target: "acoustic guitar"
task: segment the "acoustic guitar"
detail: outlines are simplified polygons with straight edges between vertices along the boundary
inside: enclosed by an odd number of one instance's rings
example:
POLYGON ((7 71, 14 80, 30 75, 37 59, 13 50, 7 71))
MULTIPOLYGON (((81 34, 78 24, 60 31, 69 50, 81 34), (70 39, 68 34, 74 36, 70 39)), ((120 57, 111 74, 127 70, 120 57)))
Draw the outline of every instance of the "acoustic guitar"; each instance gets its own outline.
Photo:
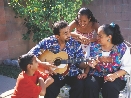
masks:
MULTIPOLYGON (((68 54, 64 51, 62 51, 58 53, 54 54, 53 52, 46 50, 38 57, 40 61, 41 60, 43 62, 49 62, 56 66, 57 66, 57 68, 53 68, 54 72, 64 75, 67 75, 69 70, 69 68, 68 64, 74 64, 78 62, 87 62, 92 59, 96 59, 96 57, 94 58, 88 58, 90 59, 84 58, 80 58, 72 59, 68 59, 68 54)), ((112 62, 112 58, 108 57, 104 58, 106 57, 102 57, 97 59, 101 62, 112 62)), ((38 69, 39 70, 43 72, 45 71, 43 67, 41 66, 39 66, 38 69)))

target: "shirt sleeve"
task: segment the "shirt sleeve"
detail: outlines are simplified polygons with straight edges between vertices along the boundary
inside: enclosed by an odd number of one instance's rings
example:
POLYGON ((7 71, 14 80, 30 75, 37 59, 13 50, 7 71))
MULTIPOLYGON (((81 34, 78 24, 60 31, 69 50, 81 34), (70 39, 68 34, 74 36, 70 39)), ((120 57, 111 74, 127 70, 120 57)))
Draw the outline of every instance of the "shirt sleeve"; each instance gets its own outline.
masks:
MULTIPOLYGON (((84 58, 84 55, 81 44, 77 44, 75 56, 77 56, 74 58, 84 58)), ((84 61, 80 61, 78 62, 74 65, 79 66, 81 62, 82 62, 84 61)))
POLYGON ((30 53, 36 55, 37 57, 42 53, 41 50, 42 48, 43 53, 46 49, 46 39, 44 39, 41 41, 27 53, 30 53))
POLYGON ((84 57, 84 52, 83 54, 82 46, 79 44, 78 44, 76 53, 74 54, 76 54, 76 58, 79 58, 84 57))
POLYGON ((129 75, 131 72, 131 59, 130 48, 128 46, 127 48, 124 55, 123 56, 121 60, 121 65, 122 65, 120 69, 125 70, 129 75))

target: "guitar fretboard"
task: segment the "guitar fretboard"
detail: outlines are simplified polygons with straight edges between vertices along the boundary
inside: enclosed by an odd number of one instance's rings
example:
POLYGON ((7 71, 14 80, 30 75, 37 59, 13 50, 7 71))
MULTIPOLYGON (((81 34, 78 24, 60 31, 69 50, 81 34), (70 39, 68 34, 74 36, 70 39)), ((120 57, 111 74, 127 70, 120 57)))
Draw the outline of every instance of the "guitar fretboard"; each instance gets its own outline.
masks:
MULTIPOLYGON (((98 58, 96 57, 92 58, 88 58, 90 59, 85 58, 81 58, 71 59, 66 60, 56 59, 54 62, 55 65, 57 66, 61 64, 74 64, 80 62, 86 62, 90 61, 94 59, 96 59, 98 58)), ((110 57, 99 57, 98 60, 101 62, 108 62, 106 63, 112 62, 112 58, 110 57)))
POLYGON ((65 60, 61 60, 61 64, 67 64, 71 63, 72 64, 80 62, 88 62, 90 60, 88 59, 84 59, 78 58, 76 59, 71 59, 65 60))

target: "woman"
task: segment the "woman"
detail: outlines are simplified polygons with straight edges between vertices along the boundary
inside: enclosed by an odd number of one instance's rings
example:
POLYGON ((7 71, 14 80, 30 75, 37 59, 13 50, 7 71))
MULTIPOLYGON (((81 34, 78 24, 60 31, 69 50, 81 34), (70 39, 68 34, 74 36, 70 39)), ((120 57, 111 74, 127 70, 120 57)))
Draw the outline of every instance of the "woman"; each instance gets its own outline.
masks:
POLYGON ((92 65, 88 74, 88 75, 85 80, 85 97, 83 98, 99 98, 99 94, 100 90, 101 90, 103 98, 118 98, 119 96, 120 91, 125 88, 126 83, 125 74, 129 74, 131 70, 131 64, 130 60, 131 56, 130 54, 130 50, 126 44, 125 45, 123 37, 121 34, 119 26, 117 24, 111 23, 110 25, 108 24, 103 25, 98 28, 97 38, 97 42, 94 42, 90 43, 89 52, 89 56, 92 57, 98 56, 98 60, 103 58, 103 62, 97 62, 97 64, 96 65, 92 65), (109 58, 109 56, 112 60, 111 61, 107 63, 106 60, 104 63, 105 58, 109 58))
POLYGON ((70 28, 71 36, 75 38, 77 40, 83 43, 82 47, 84 51, 85 55, 86 53, 86 49, 89 43, 94 41, 97 39, 93 39, 93 36, 95 32, 97 32, 99 25, 97 21, 90 10, 87 8, 81 8, 78 13, 77 18, 69 24, 70 28), (72 30, 75 29, 75 30, 73 33, 72 30))

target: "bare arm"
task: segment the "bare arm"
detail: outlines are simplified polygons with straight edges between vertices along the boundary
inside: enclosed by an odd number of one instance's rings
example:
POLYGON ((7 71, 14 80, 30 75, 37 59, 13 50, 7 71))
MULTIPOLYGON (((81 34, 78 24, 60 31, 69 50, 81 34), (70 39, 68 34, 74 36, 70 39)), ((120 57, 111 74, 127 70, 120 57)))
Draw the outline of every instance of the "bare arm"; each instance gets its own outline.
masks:
POLYGON ((120 77, 126 74, 127 72, 123 70, 120 70, 112 74, 108 74, 104 79, 105 81, 109 81, 113 82, 115 79, 120 77))
POLYGON ((53 83, 54 81, 54 80, 50 75, 45 81, 45 83, 46 87, 47 87, 53 83))
POLYGON ((46 92, 46 83, 45 85, 44 80, 41 76, 38 80, 39 85, 42 89, 39 95, 42 96, 44 96, 46 92))
POLYGON ((95 31, 97 32, 99 27, 100 27, 99 23, 95 23, 94 26, 95 31))
POLYGON ((85 69, 88 65, 83 62, 81 62, 79 66, 81 69, 85 69))
POLYGON ((69 25, 72 38, 73 37, 80 37, 82 35, 80 34, 79 34, 75 32, 72 31, 76 28, 77 28, 78 25, 77 24, 75 20, 73 20, 69 25))
POLYGON ((85 79, 86 78, 88 73, 90 69, 91 68, 87 65, 86 69, 85 67, 84 69, 84 73, 78 75, 77 78, 80 79, 85 79))
POLYGON ((54 73, 55 74, 56 74, 53 70, 52 68, 56 68, 57 67, 53 65, 48 62, 41 62, 37 57, 37 61, 39 65, 38 69, 41 70, 41 68, 49 71, 50 74, 54 73))
POLYGON ((71 33, 77 26, 77 24, 75 20, 74 20, 69 24, 70 30, 71 33))
POLYGON ((117 78, 122 76, 126 74, 127 72, 123 70, 120 70, 118 71, 114 73, 113 73, 116 77, 117 78))
POLYGON ((42 96, 44 96, 46 92, 46 88, 55 81, 54 80, 53 78, 49 76, 44 82, 44 80, 41 76, 38 81, 39 85, 42 89, 39 95, 42 96))
POLYGON ((90 70, 90 66, 88 66, 84 69, 84 73, 87 74, 88 74, 89 70, 90 70))

